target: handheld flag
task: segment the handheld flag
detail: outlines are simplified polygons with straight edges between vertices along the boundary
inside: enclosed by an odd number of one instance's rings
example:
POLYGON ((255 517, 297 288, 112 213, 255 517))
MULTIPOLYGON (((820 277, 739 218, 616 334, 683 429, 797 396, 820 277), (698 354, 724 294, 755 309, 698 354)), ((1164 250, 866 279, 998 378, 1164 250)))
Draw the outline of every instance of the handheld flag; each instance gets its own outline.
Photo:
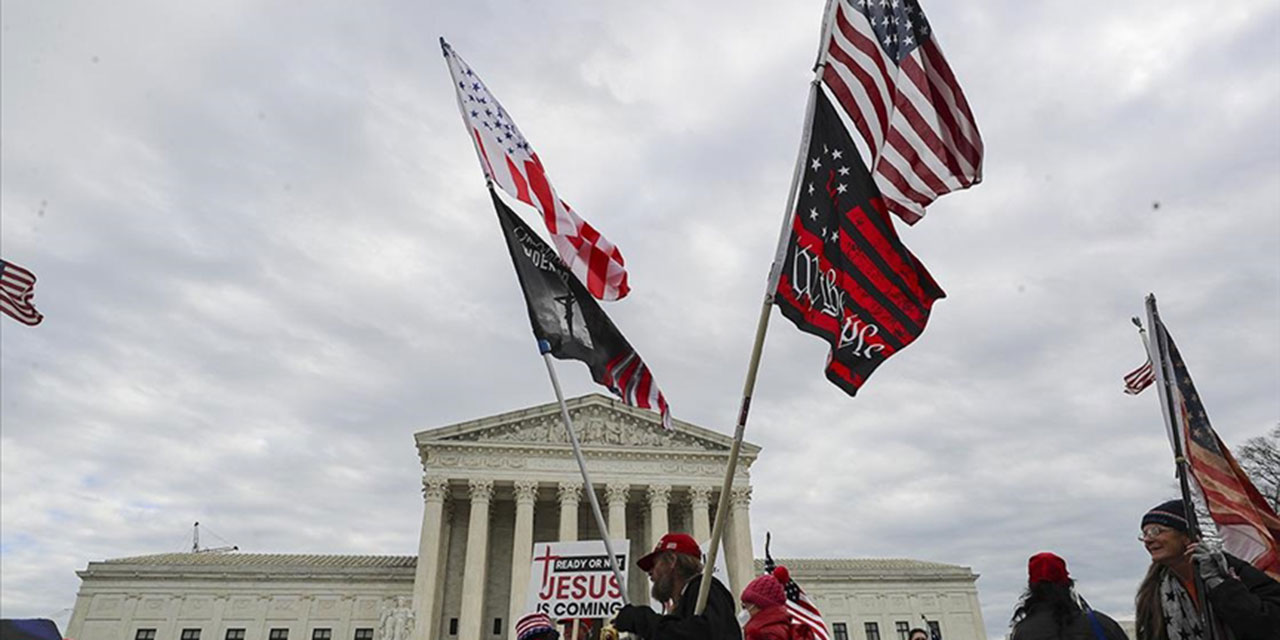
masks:
POLYGON ((1135 395, 1139 394, 1152 384, 1155 380, 1155 376, 1150 356, 1148 356, 1147 360, 1143 365, 1124 376, 1124 391, 1126 394, 1135 395))
POLYGON ((773 299, 786 317, 802 330, 825 339, 831 346, 826 371, 828 379, 852 396, 881 363, 914 341, 924 330, 933 302, 946 296, 921 263, 900 241, 879 192, 853 146, 852 138, 823 91, 818 88, 812 122, 812 130, 803 179, 792 218, 791 231, 773 299))
POLYGON ((525 299, 533 331, 544 353, 550 353, 557 358, 578 360, 587 364, 595 381, 607 387, 628 405, 660 411, 665 427, 671 428, 669 407, 646 364, 574 275, 567 270, 551 248, 545 243, 499 199, 495 191, 489 189, 525 299))
POLYGON ((836 0, 834 23, 821 47, 826 62, 821 81, 830 89, 857 129, 866 162, 884 196, 887 209, 911 225, 924 216, 926 206, 941 195, 980 183, 982 176, 983 144, 970 108, 917 0, 895 0, 891 3, 836 0))
POLYGON ((26 269, 7 261, 0 260, 0 310, 21 323, 31 326, 39 325, 44 316, 36 310, 32 302, 36 278, 34 274, 26 269))
POLYGON ((621 252, 598 231, 580 217, 559 197, 549 181, 541 161, 506 111, 464 60, 441 38, 440 42, 453 80, 461 112, 487 179, 513 197, 538 209, 563 262, 586 286, 591 295, 602 300, 618 300, 628 295, 629 286, 621 252))
POLYGON ((1199 487, 1211 517, 1216 524, 1226 551, 1249 562, 1275 579, 1280 580, 1280 518, 1257 489, 1210 425, 1207 415, 1183 360, 1167 329, 1157 316, 1152 324, 1157 338, 1167 344, 1167 361, 1161 364, 1171 390, 1178 437, 1189 464, 1192 478, 1199 487))
POLYGON ((801 637, 811 636, 817 640, 831 640, 820 612, 814 603, 792 578, 786 568, 775 563, 769 552, 769 535, 767 532, 766 539, 764 571, 771 574, 783 585, 787 600, 786 605, 791 616, 793 625, 807 628, 808 634, 796 634, 801 637))

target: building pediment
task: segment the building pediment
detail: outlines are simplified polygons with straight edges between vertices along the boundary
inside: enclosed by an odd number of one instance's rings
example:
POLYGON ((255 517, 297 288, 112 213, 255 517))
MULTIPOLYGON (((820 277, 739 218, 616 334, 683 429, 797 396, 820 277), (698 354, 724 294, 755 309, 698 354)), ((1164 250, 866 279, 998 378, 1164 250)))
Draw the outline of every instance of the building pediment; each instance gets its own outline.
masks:
MULTIPOLYGON (((673 429, 664 429, 658 413, 628 406, 621 402, 598 394, 591 394, 566 401, 579 443, 584 448, 660 449, 669 451, 727 453, 733 441, 731 437, 679 420, 673 420, 673 429)), ((419 432, 416 439, 420 448, 455 444, 496 445, 514 445, 568 447, 570 443, 564 428, 558 404, 550 403, 531 408, 419 432)), ((742 454, 752 458, 759 450, 758 446, 743 442, 742 454)))

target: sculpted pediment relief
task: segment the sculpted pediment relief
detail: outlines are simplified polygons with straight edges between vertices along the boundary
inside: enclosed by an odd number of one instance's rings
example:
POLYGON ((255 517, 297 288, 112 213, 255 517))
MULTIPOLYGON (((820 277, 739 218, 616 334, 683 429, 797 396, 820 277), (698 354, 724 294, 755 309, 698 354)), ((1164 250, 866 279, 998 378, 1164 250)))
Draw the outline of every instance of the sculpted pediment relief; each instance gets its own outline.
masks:
MULTIPOLYGON (((570 414, 579 442, 584 446, 604 446, 658 448, 692 451, 728 452, 730 439, 725 437, 720 441, 702 434, 696 434, 678 424, 671 430, 663 429, 655 413, 652 419, 592 402, 586 402, 579 406, 570 406, 570 414)), ((478 425, 474 428, 445 428, 452 433, 434 435, 427 431, 427 439, 436 442, 478 442, 568 445, 569 441, 557 407, 556 411, 494 424, 478 425)))

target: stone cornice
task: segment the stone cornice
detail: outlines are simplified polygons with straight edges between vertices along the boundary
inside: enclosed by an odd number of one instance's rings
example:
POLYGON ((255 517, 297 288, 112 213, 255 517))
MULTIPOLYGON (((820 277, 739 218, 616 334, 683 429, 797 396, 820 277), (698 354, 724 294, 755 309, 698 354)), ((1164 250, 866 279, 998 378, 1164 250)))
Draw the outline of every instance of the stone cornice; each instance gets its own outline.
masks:
MULTIPOLYGON (((776 559, 777 564, 787 567, 792 576, 801 584, 812 582, 839 582, 872 580, 877 581, 956 581, 972 583, 979 577, 970 567, 903 559, 776 559)), ((763 571, 763 560, 756 559, 755 564, 757 571, 763 571)))
MULTIPOLYGON (((620 450, 647 449, 666 452, 727 454, 732 439, 722 434, 676 419, 671 430, 663 429, 658 413, 632 407, 599 394, 590 394, 566 401, 574 420, 584 450, 620 450)), ((424 448, 451 444, 470 443, 483 446, 508 444, 539 449, 568 449, 569 445, 561 425, 558 404, 548 404, 419 432, 414 436, 422 456, 424 448)), ((741 452, 745 466, 758 455, 760 448, 744 441, 741 452)))

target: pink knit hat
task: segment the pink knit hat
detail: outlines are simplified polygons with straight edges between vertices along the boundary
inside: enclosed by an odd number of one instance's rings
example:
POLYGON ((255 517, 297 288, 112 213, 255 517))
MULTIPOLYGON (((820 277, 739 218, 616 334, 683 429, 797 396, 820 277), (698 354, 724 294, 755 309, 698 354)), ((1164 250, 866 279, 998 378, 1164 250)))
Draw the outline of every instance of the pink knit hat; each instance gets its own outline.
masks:
POLYGON ((741 601, 746 604, 750 604, 763 608, 784 604, 786 599, 784 588, 780 582, 771 574, 763 574, 752 580, 742 592, 741 601))

